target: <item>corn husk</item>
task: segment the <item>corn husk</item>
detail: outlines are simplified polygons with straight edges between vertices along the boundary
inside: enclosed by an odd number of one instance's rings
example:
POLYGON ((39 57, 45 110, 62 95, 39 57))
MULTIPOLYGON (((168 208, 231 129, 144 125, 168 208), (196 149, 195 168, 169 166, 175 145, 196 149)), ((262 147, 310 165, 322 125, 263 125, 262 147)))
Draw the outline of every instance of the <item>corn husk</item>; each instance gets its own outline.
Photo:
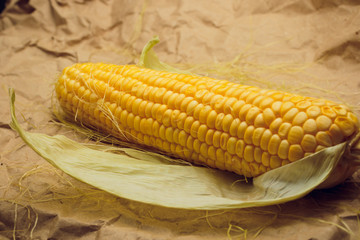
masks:
MULTIPOLYGON (((194 209, 203 209, 210 210, 252 207, 279 204, 300 198, 327 182, 335 174, 340 162, 344 164, 344 153, 349 147, 347 142, 328 148, 295 162, 270 171, 256 178, 248 179, 232 173, 188 164, 184 164, 180 161, 169 161, 169 157, 158 153, 142 151, 134 149, 104 145, 88 145, 74 141, 62 135, 50 136, 45 134, 28 132, 21 128, 15 114, 15 90, 10 89, 12 121, 10 125, 31 148, 51 164, 77 179, 98 188, 120 197, 146 203, 173 208, 194 209)), ((153 69, 184 73, 188 72, 176 69, 160 61, 152 49, 160 40, 156 37, 145 46, 138 65, 153 69)), ((344 175, 341 180, 348 177, 344 175)))
POLYGON ((141 53, 138 65, 142 67, 148 68, 161 71, 166 71, 176 73, 180 73, 194 75, 191 71, 181 70, 167 64, 159 60, 158 56, 154 53, 153 47, 160 42, 160 40, 158 36, 154 36, 144 47, 142 53, 141 53))

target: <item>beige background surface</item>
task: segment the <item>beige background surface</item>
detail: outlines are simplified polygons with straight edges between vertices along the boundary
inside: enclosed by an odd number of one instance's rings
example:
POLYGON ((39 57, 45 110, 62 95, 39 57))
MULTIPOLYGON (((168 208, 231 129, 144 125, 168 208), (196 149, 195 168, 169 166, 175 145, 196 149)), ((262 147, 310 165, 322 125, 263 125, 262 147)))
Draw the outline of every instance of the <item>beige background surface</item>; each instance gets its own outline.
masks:
POLYGON ((227 211, 195 211, 162 208, 115 197, 77 181, 51 166, 24 144, 14 131, 9 128, 10 117, 7 87, 13 87, 17 94, 16 106, 21 123, 27 130, 52 134, 64 134, 79 141, 84 139, 70 130, 55 123, 51 111, 51 98, 56 77, 63 68, 75 62, 100 61, 118 64, 135 63, 145 43, 154 35, 160 35, 161 43, 155 48, 163 62, 189 64, 198 72, 214 75, 214 69, 223 70, 217 75, 230 80, 263 87, 280 89, 307 95, 323 97, 346 103, 359 115, 360 87, 360 1, 323 0, 255 1, 182 1, 48 0, 16 1, 12 0, 0 17, 0 239, 221 239, 358 239, 360 224, 360 183, 359 172, 340 186, 327 190, 317 190, 302 199, 277 206, 227 211))

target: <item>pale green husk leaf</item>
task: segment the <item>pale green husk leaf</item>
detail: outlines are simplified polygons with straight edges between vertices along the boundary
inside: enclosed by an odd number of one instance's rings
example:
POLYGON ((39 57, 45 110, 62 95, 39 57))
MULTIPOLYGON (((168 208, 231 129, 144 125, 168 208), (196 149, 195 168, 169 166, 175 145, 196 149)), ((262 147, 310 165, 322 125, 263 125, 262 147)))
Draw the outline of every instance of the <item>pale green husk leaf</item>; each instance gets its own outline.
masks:
POLYGON ((160 154, 149 154, 139 151, 128 151, 124 148, 117 149, 127 154, 118 154, 106 151, 106 147, 101 144, 97 150, 95 145, 90 147, 72 140, 62 135, 49 136, 45 134, 28 132, 21 128, 15 116, 15 93, 11 88, 9 92, 11 99, 11 126, 30 147, 50 163, 77 179, 100 189, 121 197, 141 202, 173 208, 194 209, 205 209, 209 210, 252 207, 270 205, 282 203, 302 197, 314 189, 326 179, 337 164, 345 149, 346 143, 325 149, 298 161, 268 172, 258 177, 254 178, 252 182, 246 183, 242 177, 228 172, 201 167, 176 164, 163 160, 160 154))
POLYGON ((195 75, 195 74, 185 70, 181 70, 173 67, 159 60, 153 49, 154 46, 160 42, 159 38, 158 36, 154 36, 145 46, 142 51, 138 64, 138 66, 152 69, 162 71, 166 71, 176 73, 195 75))

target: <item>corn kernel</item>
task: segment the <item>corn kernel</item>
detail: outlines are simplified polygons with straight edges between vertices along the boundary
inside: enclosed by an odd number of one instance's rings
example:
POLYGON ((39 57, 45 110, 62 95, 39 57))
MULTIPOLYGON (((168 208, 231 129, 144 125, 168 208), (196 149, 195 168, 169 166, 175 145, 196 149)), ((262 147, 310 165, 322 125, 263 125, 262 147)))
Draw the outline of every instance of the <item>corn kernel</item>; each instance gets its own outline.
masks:
POLYGON ((293 144, 295 145, 291 145, 289 148, 288 158, 290 162, 293 162, 300 159, 304 157, 304 153, 303 150, 299 144, 293 144))
POLYGON ((243 154, 245 146, 245 142, 242 140, 238 140, 236 144, 236 148, 235 151, 236 155, 240 157, 241 158, 243 158, 243 154))
POLYGON ((329 147, 333 145, 330 137, 326 132, 320 131, 316 134, 316 136, 315 137, 319 145, 320 144, 324 146, 329 147))
POLYGON ((321 111, 321 109, 317 106, 311 106, 306 110, 306 114, 307 114, 309 118, 315 118, 320 115, 321 111))
POLYGON ((266 108, 263 112, 264 121, 267 126, 271 126, 269 125, 271 124, 273 120, 275 120, 276 117, 272 109, 270 108, 266 108))
POLYGON ((244 151, 244 157, 245 161, 249 162, 253 162, 254 160, 254 149, 253 145, 246 145, 244 151))
POLYGON ((304 112, 299 112, 294 118, 292 122, 292 125, 295 126, 302 126, 303 124, 308 118, 307 114, 304 112))
POLYGON ((270 159, 270 168, 274 169, 280 167, 282 162, 282 160, 277 156, 271 156, 270 159))
POLYGON ((288 136, 287 138, 290 144, 300 144, 304 135, 304 131, 301 127, 297 126, 293 126, 289 131, 288 136))
POLYGON ((290 123, 285 122, 281 124, 278 131, 278 135, 282 138, 287 138, 289 132, 292 126, 290 123))
POLYGON ((296 105, 295 104, 291 102, 284 102, 281 107, 280 112, 281 116, 283 116, 290 110, 295 108, 292 108, 296 105))
POLYGON ((337 116, 334 122, 334 123, 338 125, 345 137, 347 137, 351 135, 355 130, 355 126, 353 122, 346 117, 341 116, 337 116))
POLYGON ((318 117, 317 116, 316 121, 317 129, 321 131, 328 130, 330 127, 332 123, 332 121, 329 117, 322 115, 318 117))
POLYGON ((268 152, 273 155, 275 155, 278 151, 279 146, 281 141, 281 137, 280 139, 279 135, 275 134, 271 136, 268 146, 268 152))
POLYGON ((288 154, 290 145, 288 141, 286 140, 282 140, 280 143, 279 148, 277 153, 280 158, 282 159, 286 159, 288 158, 288 154))
POLYGON ((268 146, 270 141, 270 137, 271 138, 273 134, 272 133, 269 129, 266 129, 262 135, 260 143, 260 146, 262 150, 266 151, 268 150, 268 146))
POLYGON ((317 130, 317 125, 315 120, 313 119, 308 119, 308 121, 307 119, 303 125, 303 129, 305 133, 314 134, 316 133, 318 129, 317 130))
POLYGON ((313 135, 307 134, 305 134, 301 142, 301 147, 302 147, 304 151, 309 152, 313 152, 315 149, 317 145, 317 143, 316 139, 313 135))
POLYGON ((343 142, 344 138, 344 135, 338 125, 334 124, 332 124, 329 130, 329 132, 331 139, 335 146, 336 145, 340 143, 343 142))

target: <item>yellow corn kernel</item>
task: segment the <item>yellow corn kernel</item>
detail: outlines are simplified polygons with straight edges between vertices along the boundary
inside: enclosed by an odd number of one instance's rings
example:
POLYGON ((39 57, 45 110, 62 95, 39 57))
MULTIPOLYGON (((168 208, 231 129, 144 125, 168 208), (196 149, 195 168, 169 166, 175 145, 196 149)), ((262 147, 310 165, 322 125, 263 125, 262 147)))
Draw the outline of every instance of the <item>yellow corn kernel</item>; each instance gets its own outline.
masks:
POLYGON ((219 149, 217 149, 216 152, 216 159, 215 163, 217 168, 224 170, 225 168, 225 163, 224 154, 223 150, 219 149))
POLYGON ((322 106, 321 109, 321 113, 325 116, 330 117, 328 118, 334 119, 337 115, 333 109, 331 108, 333 107, 327 106, 322 106))
POLYGON ((267 108, 263 111, 264 121, 267 126, 271 126, 269 125, 271 124, 273 120, 275 120, 276 117, 272 109, 271 108, 267 108))
POLYGON ((200 103, 201 104, 199 104, 195 107, 193 115, 195 119, 199 119, 200 112, 204 107, 204 105, 200 103))
POLYGON ((317 145, 316 150, 315 148, 315 152, 321 151, 322 150, 326 148, 325 146, 321 145, 317 145))
POLYGON ((266 97, 262 95, 258 95, 252 102, 252 104, 258 107, 259 107, 259 106, 263 99, 264 100, 266 97))
POLYGON ((270 166, 270 154, 267 152, 263 152, 262 154, 262 158, 261 163, 262 161, 263 166, 268 167, 270 166))
POLYGON ((206 132, 205 141, 208 145, 213 145, 213 141, 214 133, 215 131, 212 129, 210 129, 206 132))
MULTIPOLYGON (((198 121, 194 121, 191 125, 190 132, 191 136, 195 138, 199 137, 198 136, 198 131, 200 127, 200 122, 198 121)), ((183 129, 186 131, 186 128, 183 129)))
POLYGON ((267 151, 268 149, 269 141, 270 143, 270 138, 271 138, 273 134, 272 133, 269 129, 266 129, 262 135, 260 142, 260 146, 262 150, 267 151))
POLYGON ((320 131, 318 132, 317 133, 315 137, 318 143, 319 144, 324 146, 329 147, 333 145, 332 141, 330 137, 326 132, 320 131))
POLYGON ((299 112, 300 111, 296 108, 293 108, 288 111, 286 113, 283 117, 283 121, 286 122, 292 122, 295 117, 299 112))
POLYGON ((232 105, 238 101, 236 98, 232 97, 231 97, 229 98, 228 98, 224 104, 224 113, 227 114, 231 114, 232 112, 232 105))
POLYGON ((276 116, 280 116, 281 114, 281 108, 283 103, 281 101, 278 101, 274 102, 271 106, 271 108, 276 116))
POLYGON ((200 154, 200 147, 202 143, 198 140, 199 139, 194 138, 193 145, 193 149, 196 153, 200 154))
POLYGON ((199 128, 198 129, 198 135, 197 133, 198 138, 200 141, 205 142, 206 135, 208 130, 208 128, 205 124, 201 124, 199 128))
POLYGON ((245 142, 242 140, 238 140, 236 144, 235 151, 236 155, 240 157, 241 158, 243 158, 243 155, 245 146, 245 142))
POLYGON ((253 145, 246 145, 244 151, 244 157, 245 161, 249 162, 253 162, 254 160, 254 149, 253 145))
MULTIPOLYGON (((186 100, 184 99, 187 97, 183 94, 179 94, 175 100, 175 109, 181 109, 181 105, 184 100, 185 100, 185 102, 186 103, 190 103, 189 102, 190 99, 186 100)), ((186 105, 185 103, 184 105, 183 109, 187 109, 185 107, 186 105)))
POLYGON ((309 134, 305 134, 301 142, 301 147, 302 147, 304 151, 309 152, 314 152, 315 149, 317 145, 317 143, 316 139, 313 135, 309 134))
MULTIPOLYGON (((208 105, 204 106, 200 111, 199 116, 199 120, 200 122, 205 124, 207 121, 208 116, 209 114, 212 110, 212 108, 208 105)), ((198 104, 197 101, 196 104, 198 104)), ((191 101, 194 102, 196 101, 191 101)))
POLYGON ((229 132, 229 130, 233 120, 234 120, 233 116, 231 114, 227 114, 223 119, 222 123, 222 127, 223 131, 228 132, 229 132))
POLYGON ((290 145, 288 141, 286 140, 282 140, 280 143, 279 148, 277 154, 281 159, 288 159, 288 154, 290 145))
POLYGON ((280 111, 281 116, 283 116, 290 110, 295 108, 292 108, 296 105, 295 104, 291 102, 285 102, 283 103, 282 103, 280 111))
POLYGON ((279 135, 275 134, 271 136, 268 147, 268 152, 273 155, 275 155, 278 151, 279 146, 281 141, 281 137, 280 139, 279 135))
POLYGON ((222 132, 220 131, 215 131, 213 135, 213 146, 216 146, 214 147, 219 148, 220 146, 220 140, 222 132))
POLYGON ((255 99, 259 96, 259 93, 254 91, 250 91, 248 95, 246 97, 246 102, 249 103, 253 103, 255 99))
POLYGON ((294 103, 297 103, 304 100, 304 97, 300 96, 294 96, 290 98, 290 101, 294 103))
POLYGON ((228 133, 222 133, 220 137, 220 147, 224 150, 228 149, 227 148, 227 143, 230 137, 228 133))
POLYGON ((217 116, 216 120, 215 121, 215 128, 218 130, 222 130, 222 123, 225 116, 225 114, 223 113, 219 113, 217 116))
POLYGON ((248 125, 244 120, 243 122, 241 122, 239 126, 237 131, 237 135, 239 139, 243 139, 245 134, 246 129, 247 131, 248 125))
POLYGON ((304 112, 299 112, 294 118, 292 122, 292 125, 295 126, 302 126, 303 124, 308 118, 307 114, 304 112))
POLYGON ((239 100, 235 102, 232 106, 231 110, 231 114, 235 117, 239 117, 240 109, 243 108, 241 107, 245 105, 245 101, 241 100, 239 100))
POLYGON ((255 128, 254 126, 250 126, 245 130, 244 139, 245 143, 249 144, 253 144, 252 139, 253 139, 253 135, 255 128))
POLYGON ((209 158, 210 159, 214 161, 216 160, 216 148, 212 146, 210 146, 208 147, 208 151, 207 155, 209 158))
POLYGON ((183 112, 184 112, 188 113, 186 114, 192 116, 195 110, 195 108, 199 103, 197 101, 193 100, 191 100, 191 98, 187 100, 190 102, 183 101, 182 106, 181 104, 181 109, 179 109, 183 112), (186 111, 185 109, 186 106, 186 111))
POLYGON ((263 99, 259 105, 260 108, 263 109, 269 108, 273 103, 274 101, 274 99, 270 97, 267 97, 263 99))
MULTIPOLYGON (((166 109, 165 112, 164 112, 161 120, 164 125, 165 126, 167 127, 171 126, 171 120, 172 110, 170 109, 166 109)), ((133 112, 135 115, 134 111, 133 112)))
POLYGON ((316 120, 317 129, 321 131, 324 131, 329 129, 332 123, 332 120, 328 117, 324 115, 320 115, 322 116, 317 117, 316 120))
POLYGON ((253 133, 252 139, 252 143, 256 146, 260 146, 261 139, 263 134, 265 130, 265 128, 261 127, 260 128, 256 128, 253 133))
POLYGON ((173 142, 173 132, 174 130, 170 127, 169 127, 165 129, 165 139, 169 142, 173 142))
POLYGON ((202 143, 200 146, 200 150, 199 150, 201 155, 205 157, 206 158, 208 158, 208 145, 206 143, 202 143))
POLYGON ((343 142, 344 138, 344 135, 341 130, 339 126, 335 124, 332 124, 329 130, 329 133, 333 143, 335 145, 339 144, 339 143, 343 142))
POLYGON ((177 123, 180 118, 179 119, 180 111, 178 110, 173 110, 171 114, 170 119, 171 126, 175 128, 177 127, 177 123))
POLYGON ((209 128, 215 128, 215 124, 217 117, 218 114, 217 114, 215 110, 211 110, 213 111, 210 111, 207 117, 206 124, 207 124, 209 128))
POLYGON ((352 121, 355 126, 355 128, 356 128, 358 129, 360 125, 360 124, 357 117, 351 112, 348 112, 347 114, 347 118, 352 121))
POLYGON ((273 120, 269 127, 270 131, 273 133, 277 133, 280 127, 283 122, 282 118, 275 118, 277 119, 273 120))
POLYGON ((297 144, 301 143, 302 140, 304 135, 304 130, 299 126, 293 126, 289 131, 288 136, 287 138, 290 144, 297 144))
POLYGON ((303 150, 299 144, 294 144, 289 147, 289 151, 288 156, 289 161, 293 162, 300 159, 304 157, 304 154, 303 150))
POLYGON ((225 169, 228 171, 233 171, 232 160, 232 154, 231 156, 228 152, 224 152, 225 164, 225 169))
POLYGON ((270 159, 270 168, 273 169, 277 168, 281 166, 282 160, 277 156, 271 156, 270 159))
POLYGON ((186 117, 187 116, 185 113, 185 118, 183 124, 182 128, 179 127, 179 129, 183 129, 187 132, 191 134, 192 136, 196 136, 196 127, 199 127, 200 126, 200 122, 196 121, 197 122, 195 126, 194 127, 195 130, 192 133, 191 129, 195 121, 195 119, 191 116, 186 117))
POLYGON ((335 119, 334 123, 338 125, 345 137, 349 136, 355 132, 355 126, 353 122, 348 118, 343 116, 339 116, 335 119))
POLYGON ((241 122, 240 119, 237 118, 233 120, 231 124, 229 129, 229 133, 230 135, 235 137, 236 136, 237 136, 238 129, 241 122))
POLYGON ((254 125, 256 128, 265 127, 266 127, 266 124, 264 120, 263 113, 259 113, 261 114, 258 114, 254 121, 254 125))
POLYGON ((347 110, 341 106, 333 106, 332 108, 337 115, 340 116, 346 116, 347 112, 347 110))
POLYGON ((287 138, 289 132, 292 126, 290 123, 286 122, 285 122, 281 124, 278 130, 278 135, 282 138, 287 138))
POLYGON ((186 146, 187 137, 188 139, 189 135, 183 130, 182 129, 179 133, 178 139, 180 145, 184 147, 186 146))
POLYGON ((296 104, 296 108, 298 108, 300 110, 304 110, 311 106, 311 102, 304 100, 305 101, 301 101, 296 104))
POLYGON ((236 147, 237 139, 234 137, 230 137, 227 142, 226 145, 226 151, 230 154, 234 155, 236 152, 236 147))
POLYGON ((239 117, 241 121, 242 119, 242 121, 246 119, 246 117, 247 113, 252 106, 251 104, 246 104, 242 106, 239 112, 239 117))
POLYGON ((317 106, 313 106, 309 107, 306 111, 306 115, 307 114, 309 118, 315 118, 320 115, 321 111, 321 109, 317 106))
POLYGON ((256 162, 261 164, 262 160, 262 154, 263 152, 260 147, 255 147, 254 150, 254 159, 256 162))
POLYGON ((256 107, 251 107, 247 112, 245 120, 246 120, 247 124, 251 125, 254 124, 255 119, 258 115, 260 113, 260 109, 256 107))
POLYGON ((305 133, 314 134, 318 131, 317 125, 315 120, 313 119, 310 119, 306 120, 303 126, 303 129, 305 133))

